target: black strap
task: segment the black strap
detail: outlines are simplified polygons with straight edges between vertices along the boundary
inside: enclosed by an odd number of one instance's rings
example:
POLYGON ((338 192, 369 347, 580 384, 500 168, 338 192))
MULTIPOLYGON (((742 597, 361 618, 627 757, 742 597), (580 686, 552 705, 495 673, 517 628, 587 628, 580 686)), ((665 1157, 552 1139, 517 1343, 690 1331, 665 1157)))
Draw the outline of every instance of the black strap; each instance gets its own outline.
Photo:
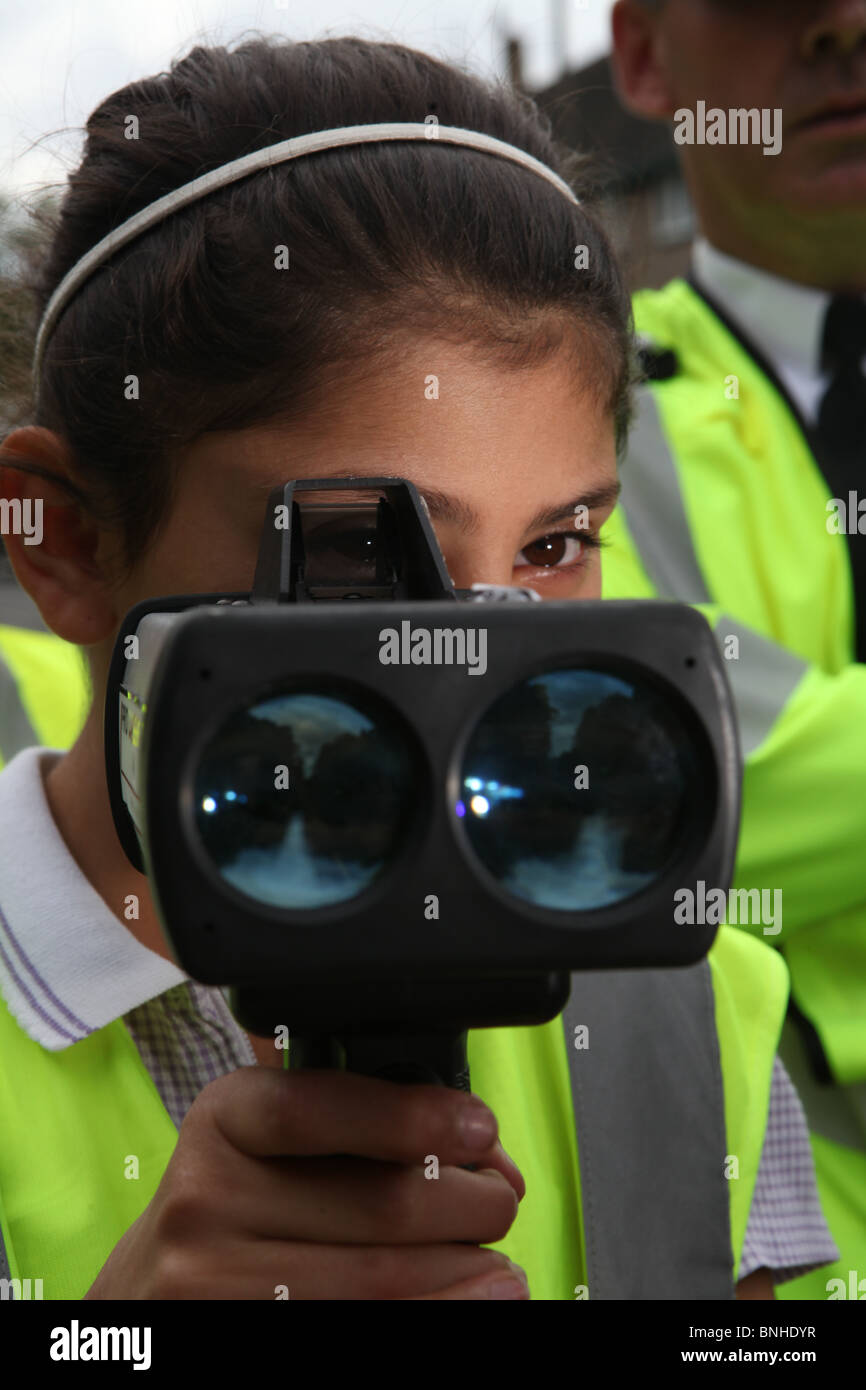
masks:
POLYGON ((589 1300, 731 1300, 735 1297, 728 1182, 725 1176, 726 1140, 723 1079, 711 969, 707 959, 687 968, 573 972, 571 995, 562 1015, 575 1119, 589 1300), (583 1050, 575 1046, 579 1029, 586 1029, 583 1050))
POLYGON ((820 1037, 813 1023, 802 1013, 795 1000, 792 992, 789 997, 787 1016, 798 1032, 814 1077, 822 1086, 830 1086, 835 1084, 820 1037))

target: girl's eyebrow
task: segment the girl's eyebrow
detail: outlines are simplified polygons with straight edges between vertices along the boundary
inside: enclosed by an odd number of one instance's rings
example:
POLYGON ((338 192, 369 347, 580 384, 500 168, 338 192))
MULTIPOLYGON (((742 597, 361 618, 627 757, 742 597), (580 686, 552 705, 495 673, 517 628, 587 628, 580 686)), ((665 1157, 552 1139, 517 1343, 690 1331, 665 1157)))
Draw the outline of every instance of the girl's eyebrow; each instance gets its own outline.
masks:
MULTIPOLYGON (((531 532, 572 517, 580 505, 590 511, 615 503, 621 490, 621 482, 611 484, 586 491, 582 495, 562 504, 544 508, 537 512, 527 524, 526 531, 531 532)), ((433 519, 454 523, 464 531, 471 532, 479 528, 480 520, 478 515, 468 504, 436 489, 416 485, 426 501, 433 519)))
POLYGON ((584 507, 590 512, 616 503, 622 488, 621 482, 617 482, 584 492, 581 496, 563 506, 542 510, 533 517, 527 529, 532 530, 555 524, 567 518, 572 518, 578 507, 584 507))
MULTIPOLYGON (((621 491, 621 482, 615 482, 584 491, 581 495, 567 502, 539 510, 527 524, 526 531, 530 532, 559 522, 573 516, 578 507, 584 506, 589 512, 615 503, 621 491)), ((480 519, 477 513, 469 504, 438 489, 415 483, 416 489, 425 499, 432 519, 452 523, 469 534, 479 528, 480 519)), ((360 500, 364 494, 348 490, 332 494, 334 500, 360 500)), ((337 477, 356 476, 356 470, 346 469, 320 476, 337 477)))

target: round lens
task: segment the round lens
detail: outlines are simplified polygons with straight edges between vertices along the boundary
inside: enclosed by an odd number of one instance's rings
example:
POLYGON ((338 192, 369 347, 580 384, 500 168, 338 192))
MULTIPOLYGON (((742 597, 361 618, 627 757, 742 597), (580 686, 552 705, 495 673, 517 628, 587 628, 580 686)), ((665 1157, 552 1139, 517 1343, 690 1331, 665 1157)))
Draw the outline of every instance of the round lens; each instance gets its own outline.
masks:
POLYGON ((394 858, 416 799, 418 770, 406 732, 386 706, 366 697, 359 703, 317 691, 281 693, 235 713, 204 749, 194 774, 194 822, 202 844, 219 873, 239 891, 260 902, 291 909, 312 909, 346 901, 365 890, 394 858))
POLYGON ((682 722, 675 723, 669 706, 652 689, 602 671, 574 669, 545 673, 514 688, 491 707, 474 730, 463 757, 456 814, 473 851, 505 891, 532 903, 565 911, 588 911, 624 901, 648 887, 661 875, 690 827, 687 791, 695 786, 696 749, 682 722))

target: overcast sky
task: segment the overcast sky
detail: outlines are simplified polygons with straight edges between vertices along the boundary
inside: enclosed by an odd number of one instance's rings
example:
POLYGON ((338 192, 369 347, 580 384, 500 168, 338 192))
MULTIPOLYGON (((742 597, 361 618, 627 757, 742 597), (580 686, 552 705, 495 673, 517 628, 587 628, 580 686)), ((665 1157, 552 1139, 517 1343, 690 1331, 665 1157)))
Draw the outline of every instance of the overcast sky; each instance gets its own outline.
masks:
POLYGON ((323 0, 13 0, 5 5, 0 1, 0 188, 24 198, 45 183, 61 183, 80 155, 83 124, 102 98, 125 84, 164 69, 197 42, 229 42, 251 29, 301 40, 355 34, 373 40, 402 42, 444 59, 458 59, 483 74, 504 73, 504 37, 512 34, 522 39, 525 81, 531 88, 554 81, 563 69, 553 16, 558 8, 563 14, 567 67, 576 68, 606 52, 611 0, 499 0, 323 0))

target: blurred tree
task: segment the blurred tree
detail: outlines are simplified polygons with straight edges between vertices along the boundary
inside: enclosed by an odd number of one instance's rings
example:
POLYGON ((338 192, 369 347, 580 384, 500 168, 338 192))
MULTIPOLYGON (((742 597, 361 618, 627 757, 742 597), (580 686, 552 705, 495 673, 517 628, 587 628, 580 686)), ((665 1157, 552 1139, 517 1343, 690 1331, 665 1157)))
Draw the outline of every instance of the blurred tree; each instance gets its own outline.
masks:
POLYGON ((35 336, 35 307, 31 287, 37 264, 45 250, 50 233, 50 223, 56 211, 56 199, 51 195, 44 194, 26 209, 20 201, 0 192, 0 432, 7 432, 30 408, 30 364, 35 336))
MULTIPOLYGON (((20 200, 0 192, 0 439, 30 416, 32 409, 31 386, 31 362, 36 330, 35 307, 32 286, 37 266, 47 246, 58 204, 57 196, 44 193, 26 208, 20 200)), ((11 577, 3 545, 0 537, 0 581, 11 577)))

